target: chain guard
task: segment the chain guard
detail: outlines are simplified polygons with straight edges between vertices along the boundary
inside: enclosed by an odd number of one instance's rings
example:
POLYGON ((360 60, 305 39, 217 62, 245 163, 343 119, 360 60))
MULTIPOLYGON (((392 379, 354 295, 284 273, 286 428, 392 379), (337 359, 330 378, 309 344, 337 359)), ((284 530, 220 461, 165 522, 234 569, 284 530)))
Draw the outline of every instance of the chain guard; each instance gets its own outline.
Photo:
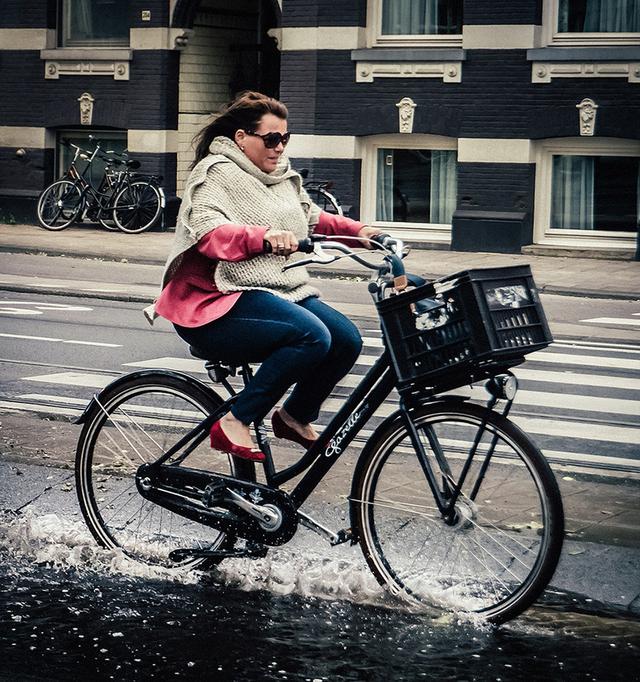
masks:
POLYGON ((233 477, 180 466, 162 465, 158 466, 146 464, 139 467, 136 476, 137 491, 146 499, 181 516, 232 535, 273 546, 287 543, 297 531, 297 510, 287 493, 255 482, 241 480, 233 477), (235 504, 227 490, 231 490, 253 504, 269 507, 270 511, 276 510, 280 517, 279 522, 271 528, 264 528, 260 521, 235 504))

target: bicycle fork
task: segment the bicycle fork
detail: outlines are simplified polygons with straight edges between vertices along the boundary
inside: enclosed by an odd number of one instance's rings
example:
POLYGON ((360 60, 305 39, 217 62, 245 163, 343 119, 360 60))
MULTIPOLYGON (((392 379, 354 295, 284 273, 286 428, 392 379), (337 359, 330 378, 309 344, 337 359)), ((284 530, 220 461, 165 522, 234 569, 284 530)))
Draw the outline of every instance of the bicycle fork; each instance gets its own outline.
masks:
MULTIPOLYGON (((400 404, 400 412, 415 452, 437 506, 445 522, 449 525, 455 525, 459 519, 456 505, 479 446, 486 431, 487 420, 482 421, 477 431, 457 482, 456 482, 437 435, 431 426, 423 427, 423 431, 442 475, 442 488, 438 486, 437 477, 429 460, 423 441, 411 415, 411 408, 407 406, 405 400, 401 397, 400 404)), ((497 444, 498 437, 494 435, 490 442, 481 464, 471 492, 467 497, 471 502, 475 501, 481 484, 497 444)), ((487 405, 487 409, 492 410, 498 399, 492 396, 487 405)), ((513 400, 509 399, 503 411, 503 416, 507 415, 511 407, 513 400)))

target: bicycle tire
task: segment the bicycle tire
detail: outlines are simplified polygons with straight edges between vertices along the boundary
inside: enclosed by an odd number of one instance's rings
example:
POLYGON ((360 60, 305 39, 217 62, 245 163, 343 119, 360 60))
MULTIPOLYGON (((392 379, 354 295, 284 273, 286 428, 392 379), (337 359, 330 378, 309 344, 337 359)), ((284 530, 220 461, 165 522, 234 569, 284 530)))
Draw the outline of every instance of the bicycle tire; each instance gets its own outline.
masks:
POLYGON ((498 624, 516 617, 538 598, 553 576, 560 554, 563 538, 564 519, 560 492, 550 467, 538 448, 521 429, 501 415, 477 405, 449 401, 422 406, 412 415, 431 462, 442 483, 450 466, 449 478, 458 481, 469 443, 483 422, 486 428, 464 484, 456 509, 459 517, 455 525, 447 525, 440 514, 403 422, 399 417, 388 422, 366 447, 354 479, 352 498, 355 525, 366 561, 379 582, 399 597, 413 603, 437 605, 456 610, 476 612, 489 622, 498 624), (495 435, 497 443, 475 496, 471 500, 488 444, 495 435), (446 465, 439 467, 426 435, 429 430, 441 444, 446 465))
MULTIPOLYGON (((222 399, 213 392, 175 373, 146 371, 134 375, 102 393, 85 420, 76 451, 75 470, 77 494, 82 514, 93 536, 102 547, 122 550, 127 556, 143 563, 170 566, 177 566, 168 556, 173 549, 224 549, 233 546, 235 538, 209 527, 190 520, 152 503, 139 495, 135 482, 136 469, 142 462, 155 460, 207 415, 222 405, 222 399)), ((210 471, 228 474, 255 481, 255 468, 251 462, 240 461, 211 449, 207 438, 186 458, 185 465, 210 471)), ((203 568, 218 561, 210 558, 191 558, 179 564, 193 568, 203 568)))
POLYGON ((66 228, 76 221, 82 207, 83 201, 81 191, 75 183, 63 179, 53 183, 43 190, 38 199, 37 206, 37 216, 40 226, 51 231, 59 231, 66 228))
POLYGON ((342 207, 336 197, 328 191, 319 187, 304 187, 313 202, 326 212, 338 215, 343 215, 342 207))
POLYGON ((113 218, 115 223, 120 230, 129 234, 141 233, 155 225, 161 215, 162 203, 160 192, 155 185, 147 181, 134 181, 120 191, 114 200, 113 211, 113 218))

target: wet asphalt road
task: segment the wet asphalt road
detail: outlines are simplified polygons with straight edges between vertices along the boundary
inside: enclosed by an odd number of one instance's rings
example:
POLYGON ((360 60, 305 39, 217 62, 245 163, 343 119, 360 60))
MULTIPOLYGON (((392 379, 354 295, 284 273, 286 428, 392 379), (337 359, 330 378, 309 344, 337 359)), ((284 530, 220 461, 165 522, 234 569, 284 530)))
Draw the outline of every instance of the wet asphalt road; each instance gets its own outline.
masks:
POLYGON ((624 617, 620 609, 562 592, 548 592, 544 607, 536 607, 505 627, 494 628, 434 608, 417 614, 389 600, 372 579, 357 548, 330 548, 308 533, 300 533, 290 545, 274 550, 263 560, 228 560, 210 573, 159 570, 133 564, 117 553, 96 548, 79 516, 69 470, 13 463, 3 466, 0 525, 0 680, 152 679, 261 680, 518 680, 523 679, 638 680, 637 663, 640 646, 640 621, 624 617), (8 490, 11 478, 20 480, 20 490, 8 490), (23 506, 17 514, 5 511, 23 506))

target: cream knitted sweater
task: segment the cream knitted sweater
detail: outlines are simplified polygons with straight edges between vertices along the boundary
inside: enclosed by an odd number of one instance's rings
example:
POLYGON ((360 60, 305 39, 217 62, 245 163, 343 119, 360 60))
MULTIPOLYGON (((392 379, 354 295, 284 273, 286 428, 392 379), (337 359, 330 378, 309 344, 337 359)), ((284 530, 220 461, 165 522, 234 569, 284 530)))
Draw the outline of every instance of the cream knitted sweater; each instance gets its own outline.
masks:
MULTIPOLYGON (((291 168, 287 159, 282 156, 275 171, 267 174, 255 166, 234 142, 225 137, 218 137, 211 143, 209 155, 195 166, 187 181, 177 221, 174 243, 164 271, 163 287, 175 273, 185 251, 195 245, 205 234, 223 224, 258 225, 290 231, 299 239, 307 237, 318 220, 320 209, 312 203, 302 185, 302 180, 299 174, 291 168)), ((283 271, 282 267, 288 261, 285 257, 268 254, 238 262, 218 261, 215 265, 213 276, 216 287, 224 293, 248 290, 265 290, 294 302, 319 293, 308 284, 309 276, 304 267, 283 271)))

